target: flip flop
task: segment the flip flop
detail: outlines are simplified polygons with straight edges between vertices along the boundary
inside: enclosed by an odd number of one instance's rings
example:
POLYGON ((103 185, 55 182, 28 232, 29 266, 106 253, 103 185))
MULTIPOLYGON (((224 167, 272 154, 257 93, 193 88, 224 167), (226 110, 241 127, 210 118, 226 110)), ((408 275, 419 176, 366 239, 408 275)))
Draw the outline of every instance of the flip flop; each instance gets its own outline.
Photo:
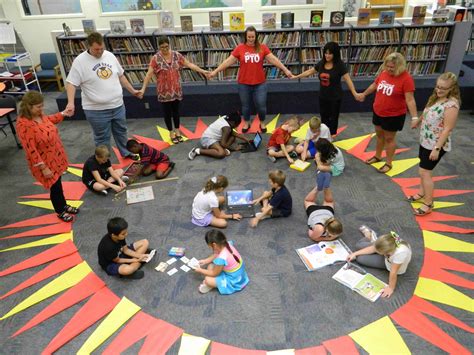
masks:
POLYGON ((370 165, 374 163, 380 162, 383 159, 378 158, 375 156, 374 156, 370 158, 365 161, 365 163, 370 165))
POLYGON ((392 168, 392 165, 387 163, 386 163, 376 171, 380 172, 378 173, 385 173, 389 172, 392 168))
POLYGON ((182 136, 180 135, 179 135, 176 137, 180 143, 183 142, 184 142, 184 140, 182 136))
POLYGON ((411 202, 415 202, 420 200, 424 198, 424 195, 422 195, 418 193, 414 194, 416 195, 412 195, 407 198, 408 201, 411 202), (419 197, 416 197, 417 196, 419 197))
POLYGON ((423 210, 420 206, 420 208, 413 209, 413 211, 414 215, 419 216, 424 216, 431 213, 432 212, 433 204, 434 203, 430 204, 423 203, 421 204, 429 208, 427 210, 423 210))
POLYGON ((171 138, 172 143, 174 144, 178 144, 180 142, 178 138, 179 137, 174 136, 176 137, 171 138))

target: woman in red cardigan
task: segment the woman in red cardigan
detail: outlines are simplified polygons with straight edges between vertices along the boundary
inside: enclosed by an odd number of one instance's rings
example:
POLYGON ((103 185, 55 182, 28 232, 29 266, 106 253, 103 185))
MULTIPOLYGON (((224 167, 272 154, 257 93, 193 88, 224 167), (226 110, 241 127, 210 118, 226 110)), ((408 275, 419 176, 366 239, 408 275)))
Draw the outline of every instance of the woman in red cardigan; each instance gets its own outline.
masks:
POLYGON ((19 117, 17 121, 17 131, 25 152, 30 171, 34 178, 45 188, 50 190, 50 198, 55 211, 60 219, 66 222, 71 222, 73 219, 73 214, 77 214, 80 210, 66 204, 61 182, 61 176, 67 168, 68 164, 67 157, 57 129, 55 125, 63 120, 65 112, 58 113, 48 116, 43 113, 43 96, 38 91, 29 91, 24 96, 21 102, 20 107, 19 117))

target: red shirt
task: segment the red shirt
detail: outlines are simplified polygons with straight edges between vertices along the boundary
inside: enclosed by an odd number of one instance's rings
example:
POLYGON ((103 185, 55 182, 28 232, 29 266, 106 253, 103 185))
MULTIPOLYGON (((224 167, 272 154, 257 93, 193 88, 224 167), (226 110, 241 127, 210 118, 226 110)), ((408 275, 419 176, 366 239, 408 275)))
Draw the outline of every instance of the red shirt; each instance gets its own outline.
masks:
POLYGON ((275 129, 271 136, 267 145, 267 147, 276 147, 280 148, 281 143, 282 144, 286 144, 290 140, 291 136, 288 131, 282 129, 282 127, 277 127, 279 128, 275 129))
POLYGON ((260 52, 255 54, 255 47, 252 47, 245 44, 240 44, 233 50, 232 55, 239 60, 240 66, 238 76, 238 83, 240 84, 255 85, 263 83, 266 79, 263 67, 264 58, 271 53, 267 46, 263 44, 260 44, 260 52))
POLYGON ((373 109, 376 114, 381 117, 392 117, 406 114, 407 108, 405 98, 405 93, 415 91, 414 81, 410 74, 406 71, 397 76, 390 75, 384 69, 375 80, 375 84, 377 85, 375 99, 373 106, 373 109))
POLYGON ((168 63, 159 51, 151 58, 150 66, 152 67, 157 79, 157 83, 156 88, 159 102, 168 102, 178 100, 182 100, 183 96, 180 80, 180 74, 179 70, 184 67, 184 57, 179 52, 171 51, 171 61, 168 63))

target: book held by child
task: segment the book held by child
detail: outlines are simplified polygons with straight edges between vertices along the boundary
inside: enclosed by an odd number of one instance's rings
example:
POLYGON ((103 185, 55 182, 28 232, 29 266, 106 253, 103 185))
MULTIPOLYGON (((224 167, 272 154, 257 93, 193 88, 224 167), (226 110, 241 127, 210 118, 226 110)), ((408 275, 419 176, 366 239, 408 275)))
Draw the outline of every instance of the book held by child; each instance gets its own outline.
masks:
POLYGON ((297 159, 294 163, 290 165, 290 168, 302 172, 306 170, 311 164, 310 162, 299 160, 301 159, 297 159))
POLYGON ((324 241, 302 248, 296 249, 297 253, 309 271, 313 271, 340 261, 345 261, 351 252, 348 246, 340 239, 338 240, 328 241, 324 241))

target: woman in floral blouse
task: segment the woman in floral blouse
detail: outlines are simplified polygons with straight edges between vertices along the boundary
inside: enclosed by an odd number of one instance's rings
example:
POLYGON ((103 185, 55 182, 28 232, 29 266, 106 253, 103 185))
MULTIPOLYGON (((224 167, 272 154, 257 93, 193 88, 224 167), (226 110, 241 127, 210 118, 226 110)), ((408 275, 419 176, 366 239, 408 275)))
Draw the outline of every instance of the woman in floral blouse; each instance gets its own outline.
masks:
POLYGON ((434 184, 432 177, 432 171, 445 153, 451 151, 451 133, 455 126, 458 118, 458 114, 460 106, 460 90, 457 81, 456 75, 451 72, 447 72, 440 75, 437 81, 436 86, 426 105, 422 115, 417 119, 412 121, 412 128, 418 127, 421 122, 420 136, 419 159, 420 157, 419 172, 421 182, 420 189, 418 193, 408 198, 409 201, 422 201, 421 207, 414 210, 414 215, 423 216, 432 212, 434 184))

